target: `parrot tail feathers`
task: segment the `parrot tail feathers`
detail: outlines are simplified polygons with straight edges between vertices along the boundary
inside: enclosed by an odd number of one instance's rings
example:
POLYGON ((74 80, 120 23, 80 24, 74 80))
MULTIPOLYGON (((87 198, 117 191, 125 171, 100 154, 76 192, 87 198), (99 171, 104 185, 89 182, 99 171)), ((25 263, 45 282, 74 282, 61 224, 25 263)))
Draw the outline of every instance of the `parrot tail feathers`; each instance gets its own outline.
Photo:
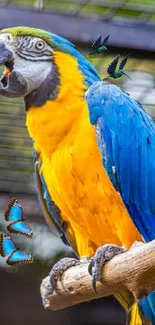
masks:
POLYGON ((137 301, 134 300, 134 301, 131 307, 129 312, 127 312, 127 325, 150 325, 153 323, 150 323, 139 306, 137 302, 137 301))
POLYGON ((150 322, 150 324, 155 325, 155 293, 154 291, 150 293, 147 297, 147 298, 141 300, 139 303, 140 308, 143 312, 143 314, 145 314, 149 320, 150 322))
MULTIPOLYGON (((124 291, 115 295, 114 296, 121 305, 126 312, 126 325, 151 325, 151 324, 146 318, 143 313, 137 302, 134 298, 132 294, 128 291, 124 291)), ((152 323, 154 325, 155 325, 155 324, 152 323)))

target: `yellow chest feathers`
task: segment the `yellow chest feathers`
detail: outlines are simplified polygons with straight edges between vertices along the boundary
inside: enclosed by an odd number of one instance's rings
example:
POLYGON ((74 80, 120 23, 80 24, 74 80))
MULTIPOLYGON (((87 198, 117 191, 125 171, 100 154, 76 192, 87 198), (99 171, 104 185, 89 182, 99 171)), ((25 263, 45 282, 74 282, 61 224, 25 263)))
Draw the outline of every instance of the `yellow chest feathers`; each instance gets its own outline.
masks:
MULTIPOLYGON (((138 239, 138 235, 126 211, 119 194, 114 189, 102 165, 101 156, 97 146, 96 136, 94 127, 90 125, 87 105, 83 97, 84 91, 83 77, 80 72, 77 72, 77 66, 75 66, 77 80, 73 82, 66 80, 66 84, 62 85, 58 98, 54 101, 48 102, 42 108, 31 108, 27 115, 27 124, 30 135, 35 142, 35 149, 40 153, 42 161, 42 172, 49 191, 52 198, 61 211, 63 219, 70 223, 78 238, 84 238, 87 243, 91 241, 97 247, 105 243, 109 243, 122 244, 129 247, 135 239, 138 239)), ((64 78, 70 78, 65 76, 63 74, 64 78)), ((82 254, 86 253, 81 251, 82 254)), ((71 75, 73 76, 73 70, 71 75)))
MULTIPOLYGON (((35 147, 40 154, 42 159, 42 172, 49 191, 53 200, 62 212, 62 216, 65 221, 70 223, 75 232, 79 238, 85 238, 85 241, 91 241, 97 247, 105 243, 114 243, 120 245, 124 245, 128 247, 136 240, 138 240, 139 236, 129 216, 119 195, 113 187, 103 167, 99 150, 98 150, 95 132, 93 126, 90 125, 89 120, 87 107, 83 100, 83 109, 80 113, 79 118, 73 121, 72 128, 61 136, 54 127, 56 119, 48 118, 38 128, 38 135, 35 134, 35 147), (53 130, 53 137, 51 131, 51 130, 53 130)), ((61 123, 65 123, 65 118, 62 117, 61 123)), ((85 254, 82 250, 80 254, 85 254)))

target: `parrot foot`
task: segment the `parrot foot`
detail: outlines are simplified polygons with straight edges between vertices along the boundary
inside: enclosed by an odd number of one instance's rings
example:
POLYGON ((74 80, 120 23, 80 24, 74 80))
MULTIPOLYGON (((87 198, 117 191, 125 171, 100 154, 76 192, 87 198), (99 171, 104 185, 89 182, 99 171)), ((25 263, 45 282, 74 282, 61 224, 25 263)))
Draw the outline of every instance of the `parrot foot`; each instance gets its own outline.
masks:
POLYGON ((99 281, 101 282, 102 276, 102 271, 104 266, 106 262, 111 260, 115 255, 118 255, 123 253, 127 250, 123 247, 111 244, 107 244, 102 246, 97 249, 95 254, 89 261, 88 271, 89 273, 92 277, 92 286, 95 292, 97 293, 96 286, 96 282, 99 281))
POLYGON ((44 295, 42 299, 44 307, 46 304, 46 298, 50 295, 56 290, 57 280, 59 280, 65 271, 71 267, 77 265, 81 264, 82 261, 74 258, 63 258, 55 264, 54 265, 52 269, 49 274, 49 280, 48 284, 44 293, 44 295))
POLYGON ((49 277, 50 277, 50 281, 52 288, 52 294, 56 287, 57 279, 58 281, 66 270, 73 266, 78 265, 81 263, 80 260, 78 260, 74 258, 63 258, 55 264, 50 272, 49 277))

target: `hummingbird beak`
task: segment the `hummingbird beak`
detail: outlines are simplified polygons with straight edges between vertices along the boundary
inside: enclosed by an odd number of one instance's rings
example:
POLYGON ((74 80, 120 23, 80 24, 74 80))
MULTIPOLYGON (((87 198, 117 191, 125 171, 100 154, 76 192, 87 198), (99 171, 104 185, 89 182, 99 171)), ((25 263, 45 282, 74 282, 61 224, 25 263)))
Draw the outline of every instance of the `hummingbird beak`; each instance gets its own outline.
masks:
POLYGON ((106 51, 110 52, 108 48, 105 46, 103 47, 105 47, 104 51, 106 51))
POLYGON ((123 74, 124 75, 129 78, 129 79, 133 81, 134 80, 129 77, 131 76, 128 76, 124 71, 123 74))

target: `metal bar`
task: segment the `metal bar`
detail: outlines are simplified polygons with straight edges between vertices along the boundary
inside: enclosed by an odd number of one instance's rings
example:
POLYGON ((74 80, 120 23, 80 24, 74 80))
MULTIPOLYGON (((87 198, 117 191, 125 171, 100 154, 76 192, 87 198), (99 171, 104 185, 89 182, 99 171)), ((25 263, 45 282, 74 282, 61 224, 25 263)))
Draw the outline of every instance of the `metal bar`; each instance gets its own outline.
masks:
MULTIPOLYGON (((58 5, 54 7, 57 8, 58 11, 61 10, 61 3, 68 3, 76 7, 79 13, 84 7, 85 10, 85 5, 89 5, 94 7, 94 12, 96 15, 95 11, 95 7, 101 7, 109 9, 115 9, 115 11, 122 8, 126 10, 131 11, 149 13, 155 13, 155 6, 149 5, 144 5, 143 2, 138 4, 134 3, 130 3, 125 0, 120 0, 116 2, 111 1, 107 0, 97 1, 99 0, 90 0, 80 1, 62 0, 58 0, 57 3, 58 5), (123 8, 122 6, 123 4, 123 8)), ((50 1, 48 0, 47 1, 43 1, 43 10, 46 9, 47 4, 49 7, 50 5, 50 1)), ((2 3, 8 6, 11 5, 12 1, 11 0, 4 3, 2 3)), ((22 3, 19 3, 20 6, 25 7, 28 5, 22 5, 22 3)), ((65 9, 63 6, 63 10, 65 9)), ((52 4, 51 7, 52 9, 52 4)))
POLYGON ((155 25, 145 25, 133 23, 129 23, 129 21, 122 21, 117 20, 109 22, 98 19, 91 19, 87 17, 78 17, 67 15, 62 15, 44 11, 44 12, 18 8, 17 7, 7 8, 1 7, 0 12, 0 28, 4 28, 19 25, 31 26, 37 28, 41 28, 45 29, 69 39, 75 42, 81 42, 86 44, 90 44, 92 42, 104 31, 104 35, 110 34, 109 46, 132 49, 139 50, 144 50, 148 51, 155 52, 155 42, 153 42, 155 31, 155 25))

